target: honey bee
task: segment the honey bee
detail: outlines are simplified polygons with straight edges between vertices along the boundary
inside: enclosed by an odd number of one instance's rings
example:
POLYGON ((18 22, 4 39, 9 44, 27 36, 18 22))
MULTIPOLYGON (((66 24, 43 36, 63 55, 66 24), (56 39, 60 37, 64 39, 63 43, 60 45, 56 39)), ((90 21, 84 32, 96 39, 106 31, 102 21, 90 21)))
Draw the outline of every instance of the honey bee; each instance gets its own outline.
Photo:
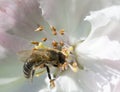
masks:
POLYGON ((59 50, 51 49, 38 49, 34 50, 26 50, 19 52, 19 55, 22 60, 24 63, 23 67, 23 71, 25 78, 33 78, 33 77, 35 74, 35 70, 39 69, 46 68, 49 80, 50 80, 50 86, 54 87, 55 86, 54 81, 55 80, 51 78, 51 76, 49 66, 52 65, 54 67, 59 68, 63 65, 64 65, 66 61, 65 59, 65 55, 61 52, 59 50))

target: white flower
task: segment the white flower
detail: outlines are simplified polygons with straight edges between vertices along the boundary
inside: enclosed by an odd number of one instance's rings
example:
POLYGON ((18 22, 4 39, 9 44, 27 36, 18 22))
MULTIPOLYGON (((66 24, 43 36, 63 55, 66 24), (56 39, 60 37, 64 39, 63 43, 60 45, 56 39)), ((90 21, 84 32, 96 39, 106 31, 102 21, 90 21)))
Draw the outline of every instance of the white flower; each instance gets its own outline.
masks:
MULTIPOLYGON (((118 0, 113 1, 109 1, 105 0, 104 1, 92 0, 88 1, 74 0, 40 0, 40 9, 39 4, 36 0, 12 0, 14 1, 6 0, 7 1, 1 0, 0 3, 0 52, 1 50, 0 59, 0 87, 0 91, 3 92, 47 92, 51 91, 60 92, 119 92, 120 76, 120 67, 119 69, 120 61, 119 63, 120 57, 120 47, 119 38, 120 34, 119 30, 120 30, 119 26, 120 22, 120 13, 117 11, 120 11, 120 6, 111 6, 116 4, 120 4, 118 0), (43 37, 47 36, 48 40, 48 45, 51 40, 52 36, 48 34, 38 34, 34 32, 38 24, 44 26, 47 30, 49 27, 49 25, 54 25, 58 29, 65 29, 66 34, 65 34, 63 39, 65 44, 68 44, 70 46, 75 46, 75 57, 81 66, 82 65, 85 69, 80 70, 76 73, 71 70, 67 70, 64 74, 60 75, 55 81, 56 86, 53 90, 49 88, 49 81, 45 74, 41 75, 40 78, 34 78, 32 83, 23 77, 22 72, 22 62, 20 62, 14 52, 19 51, 23 49, 31 49, 31 46, 29 45, 29 41, 34 40, 39 40, 43 37), (96 12, 91 12, 90 16, 87 16, 91 10, 96 12), (109 6, 113 7, 105 8, 109 6), (82 42, 81 44, 81 40, 85 40, 82 42), (42 10, 42 16, 41 13, 41 8, 42 10), (69 43, 67 41, 65 40, 69 40, 69 43)), ((56 40, 60 40, 57 37, 56 40)))

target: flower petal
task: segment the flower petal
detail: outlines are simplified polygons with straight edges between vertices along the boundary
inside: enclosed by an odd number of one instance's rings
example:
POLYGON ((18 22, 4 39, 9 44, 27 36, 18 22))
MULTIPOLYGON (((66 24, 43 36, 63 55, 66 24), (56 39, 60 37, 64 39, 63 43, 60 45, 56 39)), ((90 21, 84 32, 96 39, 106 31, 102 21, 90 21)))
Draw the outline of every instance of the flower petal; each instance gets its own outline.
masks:
POLYGON ((38 26, 39 25, 47 25, 43 19, 41 15, 41 10, 39 8, 39 2, 38 4, 37 0, 23 0, 25 1, 21 0, 9 0, 5 1, 7 0, 3 0, 1 1, 0 2, 0 31, 7 31, 11 34, 12 34, 22 37, 26 39, 37 38, 41 35, 39 34, 35 34, 34 31, 38 26))
POLYGON ((92 58, 96 59, 100 59, 115 60, 120 60, 120 43, 117 41, 112 41, 106 36, 102 36, 97 38, 95 38, 85 42, 78 46, 80 47, 77 48, 77 52, 78 50, 79 54, 83 54, 92 58))
POLYGON ((18 52, 18 51, 26 49, 30 49, 32 46, 29 44, 30 42, 26 40, 19 37, 17 37, 13 35, 11 35, 5 32, 0 32, 0 44, 5 50, 6 48, 6 51, 18 52))
POLYGON ((17 80, 20 78, 0 78, 0 82, 1 80, 0 85, 2 85, 7 84, 17 80))
POLYGON ((120 60, 120 37, 119 39, 120 35, 120 31, 119 33, 120 28, 119 23, 120 25, 120 13, 117 11, 120 11, 120 6, 115 6, 108 8, 98 11, 91 13, 91 15, 87 17, 86 16, 86 20, 90 21, 92 26, 92 30, 90 34, 86 40, 86 41, 81 44, 79 44, 77 51, 79 48, 79 51, 77 52, 83 53, 88 55, 86 56, 89 56, 93 58, 103 59, 114 60, 120 60))
POLYGON ((120 90, 120 81, 119 81, 115 88, 113 92, 119 92, 120 90))
POLYGON ((88 39, 93 39, 97 37, 104 36, 108 36, 111 40, 115 40, 119 41, 120 40, 119 37, 120 33, 117 31, 120 30, 119 23, 120 25, 120 12, 117 11, 120 11, 120 6, 113 6, 111 7, 110 7, 103 9, 99 11, 93 12, 91 12, 91 15, 86 17, 85 20, 89 21, 91 23, 92 27, 92 31, 89 36, 88 39))
POLYGON ((72 35, 69 37, 73 39, 71 40, 79 40, 81 36, 81 39, 87 37, 90 31, 90 24, 86 21, 84 21, 84 17, 92 10, 97 10, 111 5, 114 4, 120 3, 118 0, 111 1, 105 0, 83 0, 85 1, 81 0, 40 0, 40 7, 42 10, 43 15, 46 20, 52 25, 56 26, 58 29, 58 30, 63 28, 67 31, 68 31, 69 34, 67 35, 72 35))
POLYGON ((44 85, 44 81, 43 83, 42 80, 39 78, 35 79, 34 77, 34 80, 31 84, 31 81, 23 78, 19 78, 19 79, 8 84, 2 85, 0 85, 0 91, 3 92, 38 92, 39 88, 40 88, 44 85))
POLYGON ((23 63, 18 60, 16 55, 14 53, 10 53, 5 56, 7 57, 1 60, 0 61, 0 82, 1 80, 0 85, 0 92, 25 92, 23 91, 32 92, 36 92, 40 89, 38 88, 43 88, 41 87, 46 86, 44 82, 44 79, 46 75, 41 75, 40 78, 35 78, 34 76, 32 84, 30 79, 25 79, 23 73, 23 63))
MULTIPOLYGON (((110 79, 106 79, 111 77, 115 77, 117 75, 107 76, 108 77, 106 78, 98 73, 92 72, 94 71, 86 70, 82 70, 84 71, 80 71, 76 73, 74 73, 70 71, 66 72, 65 75, 63 75, 59 76, 58 80, 57 78, 55 82, 56 86, 54 89, 50 89, 49 86, 48 84, 48 87, 48 88, 39 89, 41 90, 38 92, 60 92, 58 91, 63 92, 67 92, 65 91, 70 92, 113 92, 112 89, 113 91, 112 84, 109 82, 113 80, 112 78, 110 79)), ((119 77, 116 77, 116 79, 119 79, 119 77)), ((47 79, 47 85, 48 83, 49 85, 48 81, 47 79)))

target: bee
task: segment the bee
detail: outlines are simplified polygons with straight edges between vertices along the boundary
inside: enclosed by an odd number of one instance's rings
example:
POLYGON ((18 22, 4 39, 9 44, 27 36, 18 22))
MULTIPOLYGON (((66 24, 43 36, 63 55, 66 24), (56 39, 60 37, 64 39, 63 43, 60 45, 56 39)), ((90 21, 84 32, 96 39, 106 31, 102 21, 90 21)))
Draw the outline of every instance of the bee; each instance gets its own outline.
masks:
POLYGON ((35 72, 37 69, 41 69, 46 68, 46 69, 48 76, 48 77, 50 81, 50 86, 53 87, 55 86, 54 81, 55 80, 51 78, 50 69, 48 68, 52 65, 53 67, 60 68, 63 66, 66 66, 64 65, 66 61, 65 59, 65 55, 61 52, 59 50, 51 49, 37 49, 35 50, 26 50, 19 52, 19 55, 21 59, 24 63, 23 67, 23 71, 25 78, 30 79, 28 78, 33 78, 34 74, 35 76, 35 72))

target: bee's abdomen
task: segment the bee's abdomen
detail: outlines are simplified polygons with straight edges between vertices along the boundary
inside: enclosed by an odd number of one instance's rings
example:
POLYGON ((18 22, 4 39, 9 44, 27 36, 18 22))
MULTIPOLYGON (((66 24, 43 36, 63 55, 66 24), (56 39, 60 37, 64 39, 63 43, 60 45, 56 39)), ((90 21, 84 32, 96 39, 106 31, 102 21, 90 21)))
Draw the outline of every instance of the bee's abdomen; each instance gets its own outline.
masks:
POLYGON ((25 64, 24 62, 23 70, 25 78, 30 78, 31 76, 32 71, 34 63, 32 62, 26 62, 25 64))

